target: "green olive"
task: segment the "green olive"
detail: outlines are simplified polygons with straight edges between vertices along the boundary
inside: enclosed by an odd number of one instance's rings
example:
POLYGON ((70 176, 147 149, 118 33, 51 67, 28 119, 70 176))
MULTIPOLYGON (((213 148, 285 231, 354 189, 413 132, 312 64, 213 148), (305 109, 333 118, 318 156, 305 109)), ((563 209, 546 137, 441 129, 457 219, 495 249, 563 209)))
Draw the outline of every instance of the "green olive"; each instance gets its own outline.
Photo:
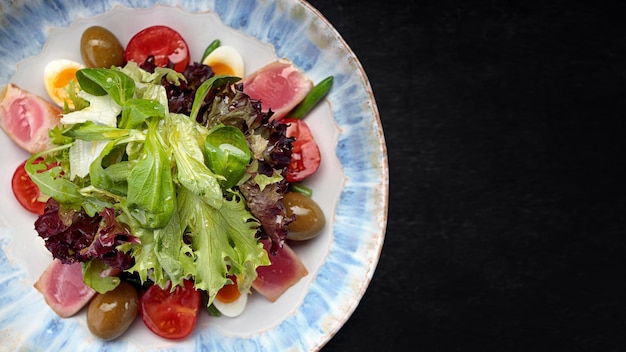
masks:
POLYGON ((88 327, 91 333, 105 340, 112 340, 122 335, 129 327, 137 315, 138 311, 138 294, 136 289, 128 282, 122 281, 114 290, 101 294, 97 294, 90 303, 87 312, 87 321, 88 327))
POLYGON ((309 197, 297 192, 287 192, 282 201, 288 216, 295 215, 295 220, 287 225, 288 232, 287 239, 299 241, 311 239, 319 235, 325 224, 325 219, 324 214, 319 206, 314 200, 309 197))
POLYGON ((86 29, 81 36, 80 50, 82 59, 86 66, 92 68, 109 68, 112 66, 123 66, 125 62, 124 55, 124 50, 121 44, 114 34, 105 28, 98 26, 93 26, 86 29))

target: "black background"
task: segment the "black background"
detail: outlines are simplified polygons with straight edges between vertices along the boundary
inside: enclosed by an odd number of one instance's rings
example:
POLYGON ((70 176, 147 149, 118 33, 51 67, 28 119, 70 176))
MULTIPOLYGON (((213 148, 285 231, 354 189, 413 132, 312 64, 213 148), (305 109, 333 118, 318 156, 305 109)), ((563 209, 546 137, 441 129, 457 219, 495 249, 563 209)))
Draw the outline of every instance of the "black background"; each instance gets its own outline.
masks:
POLYGON ((388 150, 390 177, 389 213, 385 241, 378 266, 369 287, 353 315, 322 351, 626 351, 625 274, 626 241, 625 150, 626 8, 623 1, 572 2, 568 1, 394 1, 319 0, 310 2, 335 27, 362 62, 376 97, 388 150))

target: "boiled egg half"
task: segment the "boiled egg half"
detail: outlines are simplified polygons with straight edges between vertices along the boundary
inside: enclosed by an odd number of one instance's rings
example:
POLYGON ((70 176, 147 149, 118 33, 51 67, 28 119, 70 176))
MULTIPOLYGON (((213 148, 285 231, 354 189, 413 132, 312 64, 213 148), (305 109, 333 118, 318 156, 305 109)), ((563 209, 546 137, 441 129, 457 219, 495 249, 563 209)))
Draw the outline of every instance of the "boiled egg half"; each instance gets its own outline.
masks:
POLYGON ((244 65, 242 57, 236 49, 230 46, 220 46, 213 51, 204 59, 203 64, 207 65, 211 67, 215 75, 228 75, 243 78, 244 72, 244 65))
POLYGON ((76 72, 80 69, 86 67, 81 63, 66 59, 57 59, 49 62, 44 69, 44 81, 46 90, 51 100, 60 107, 64 107, 64 103, 67 99, 69 107, 71 107, 71 101, 69 100, 66 88, 71 80, 76 81, 76 72))
POLYGON ((244 292, 240 292, 235 279, 235 283, 225 285, 218 292, 213 302, 214 307, 223 315, 229 317, 235 317, 240 315, 246 307, 248 294, 244 292))

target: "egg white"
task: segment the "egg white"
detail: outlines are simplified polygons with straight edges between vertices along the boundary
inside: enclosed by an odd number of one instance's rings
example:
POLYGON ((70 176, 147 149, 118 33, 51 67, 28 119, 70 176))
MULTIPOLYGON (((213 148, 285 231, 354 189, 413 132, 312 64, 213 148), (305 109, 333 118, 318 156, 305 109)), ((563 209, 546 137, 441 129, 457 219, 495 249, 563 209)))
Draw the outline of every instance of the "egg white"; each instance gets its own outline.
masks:
POLYGON ((240 315, 244 310, 246 306, 247 302, 247 298, 248 294, 242 292, 237 300, 232 302, 228 303, 223 302, 216 298, 213 302, 213 304, 217 310, 225 316, 230 317, 235 317, 240 315))
POLYGON ((60 107, 63 107, 66 94, 62 87, 56 87, 54 82, 61 73, 66 70, 71 68, 77 70, 81 69, 85 67, 82 63, 66 59, 57 59, 49 62, 44 69, 44 82, 46 90, 51 100, 60 107))
POLYGON ((242 78, 244 77, 244 63, 242 58, 239 52, 234 48, 230 46, 220 46, 208 55, 202 63, 209 66, 215 66, 219 64, 224 65, 230 67, 233 72, 233 75, 242 78))

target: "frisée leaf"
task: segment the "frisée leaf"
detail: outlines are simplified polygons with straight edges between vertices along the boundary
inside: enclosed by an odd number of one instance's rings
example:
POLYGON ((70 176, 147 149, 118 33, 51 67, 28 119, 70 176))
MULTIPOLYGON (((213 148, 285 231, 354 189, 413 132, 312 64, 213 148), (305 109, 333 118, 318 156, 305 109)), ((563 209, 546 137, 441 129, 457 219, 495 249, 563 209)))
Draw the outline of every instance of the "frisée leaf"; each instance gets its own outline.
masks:
POLYGON ((230 200, 226 199, 220 208, 216 208, 205 202, 203 198, 183 188, 179 191, 178 200, 181 222, 188 228, 197 268, 204 268, 196 272, 195 281, 196 288, 206 290, 209 296, 208 305, 212 303, 219 289, 229 282, 227 274, 236 276, 241 292, 248 292, 257 275, 256 267, 270 264, 267 254, 262 245, 255 236, 259 224, 245 207, 245 203, 240 195, 234 194, 230 200))

